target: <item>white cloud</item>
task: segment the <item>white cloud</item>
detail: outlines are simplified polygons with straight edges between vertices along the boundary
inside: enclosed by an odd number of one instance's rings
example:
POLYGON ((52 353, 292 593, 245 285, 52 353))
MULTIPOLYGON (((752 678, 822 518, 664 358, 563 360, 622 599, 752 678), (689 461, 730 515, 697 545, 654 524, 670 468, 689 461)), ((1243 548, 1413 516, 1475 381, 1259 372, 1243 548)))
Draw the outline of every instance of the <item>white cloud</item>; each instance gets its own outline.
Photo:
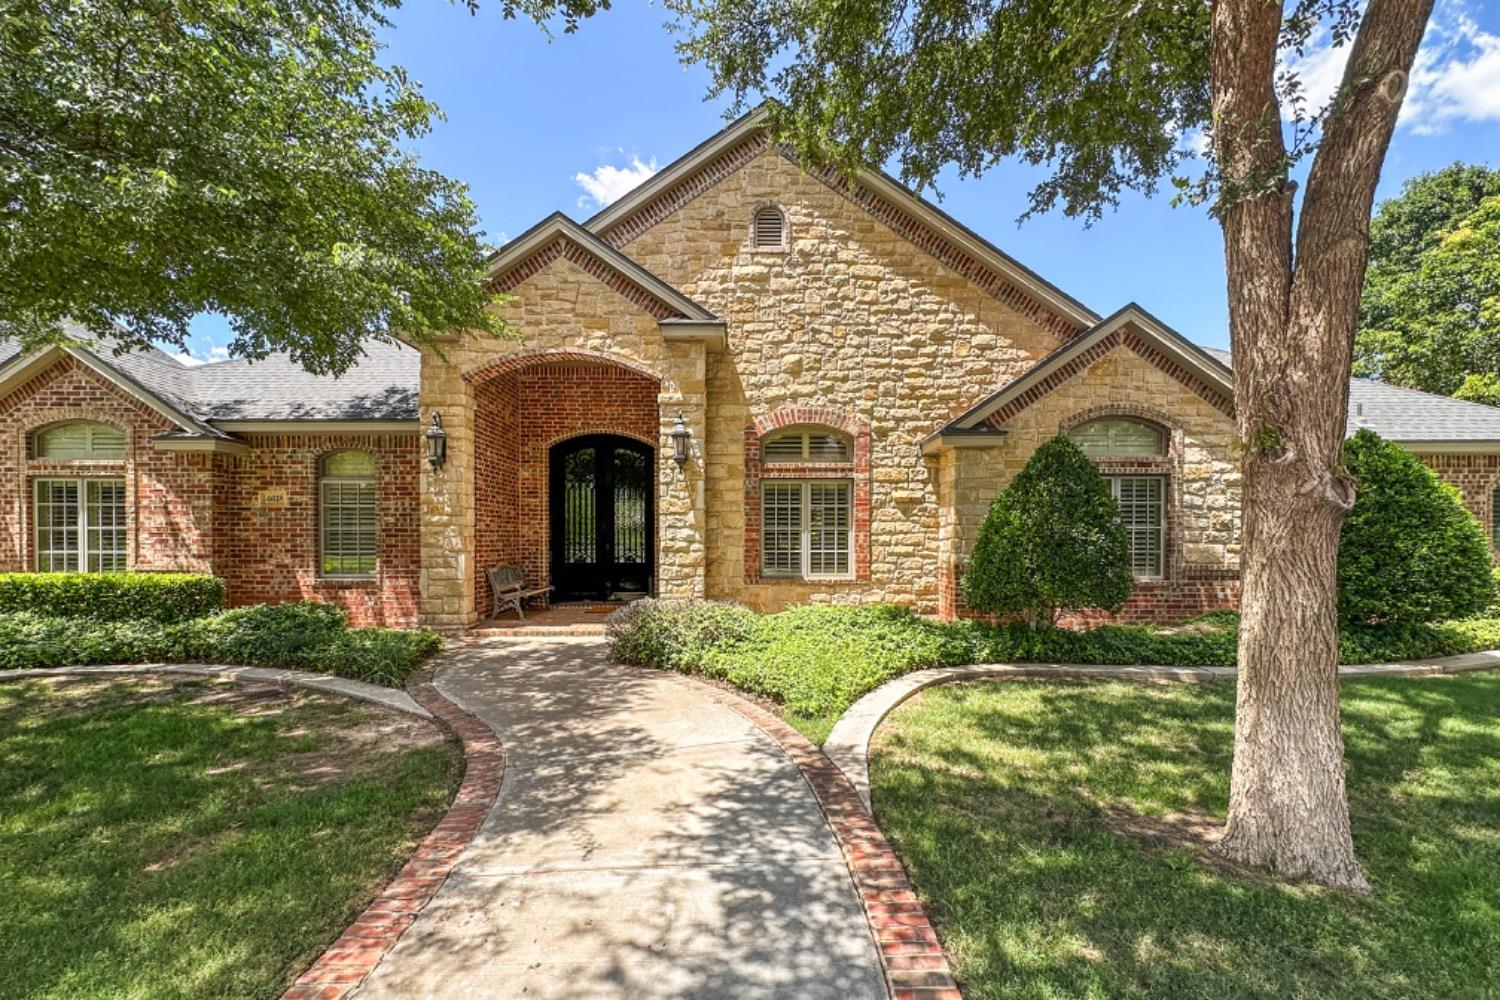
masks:
POLYGON ((207 353, 194 352, 191 347, 184 350, 170 352, 174 358, 184 365, 191 367, 213 362, 228 360, 230 355, 227 345, 212 345, 207 353))
MULTIPOLYGON (((1466 0, 1439 0, 1414 65, 1399 124, 1420 134, 1440 131, 1452 123, 1500 121, 1500 36, 1486 31, 1471 14, 1466 0)), ((1328 31, 1318 31, 1303 57, 1284 59, 1281 67, 1296 72, 1306 99, 1305 108, 1310 115, 1325 107, 1341 81, 1350 46, 1333 47, 1328 31)))
POLYGON ((643 163, 637 154, 631 154, 628 166, 618 167, 609 163, 601 164, 590 173, 576 173, 573 180, 587 193, 578 199, 579 207, 603 207, 612 203, 654 175, 659 168, 654 157, 643 163))

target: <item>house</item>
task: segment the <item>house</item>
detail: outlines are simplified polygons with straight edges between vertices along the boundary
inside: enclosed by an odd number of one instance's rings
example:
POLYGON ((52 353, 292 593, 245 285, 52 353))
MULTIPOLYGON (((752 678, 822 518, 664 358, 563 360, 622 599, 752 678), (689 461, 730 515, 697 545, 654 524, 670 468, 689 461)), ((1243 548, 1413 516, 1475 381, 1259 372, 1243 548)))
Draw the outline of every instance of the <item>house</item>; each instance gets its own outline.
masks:
MULTIPOLYGON (((1197 346, 1133 304, 1103 318, 886 176, 869 172, 854 185, 766 141, 755 113, 731 125, 583 224, 553 214, 493 257, 491 277, 520 341, 455 332, 434 349, 376 343, 345 378, 312 377, 284 358, 187 366, 160 352, 115 353, 106 345, 23 351, 0 342, 0 570, 204 570, 224 576, 234 603, 310 598, 342 602, 359 622, 461 629, 488 614, 487 566, 519 565, 532 583, 551 582, 554 600, 619 598, 641 593, 736 600, 766 610, 797 602, 893 601, 947 617, 965 614, 960 573, 988 503, 1044 439, 1067 432, 1098 462, 1123 508, 1139 582, 1123 619, 1168 620, 1236 603, 1241 535, 1229 357, 1197 346), (436 417, 445 432, 446 459, 429 463, 423 434, 436 417)), ((1500 470, 1500 409, 1355 380, 1349 421, 1403 443, 1461 489, 1471 511, 1491 525, 1500 470)))

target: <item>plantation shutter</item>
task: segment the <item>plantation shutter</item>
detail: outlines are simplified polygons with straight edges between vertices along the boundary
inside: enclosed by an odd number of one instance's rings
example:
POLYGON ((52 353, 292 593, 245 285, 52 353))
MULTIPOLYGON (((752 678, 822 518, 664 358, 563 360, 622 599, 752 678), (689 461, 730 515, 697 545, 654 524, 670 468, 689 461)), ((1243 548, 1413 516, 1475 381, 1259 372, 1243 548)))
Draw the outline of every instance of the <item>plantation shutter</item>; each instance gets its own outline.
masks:
POLYGON ((797 576, 801 571, 802 484, 793 482, 768 482, 763 485, 762 502, 762 572, 769 576, 797 576))
POLYGON ((337 452, 323 459, 323 478, 320 484, 320 525, 321 573, 326 576, 368 576, 376 571, 378 532, 376 504, 375 462, 371 456, 361 451, 337 452))
POLYGON ((37 458, 63 460, 96 459, 123 459, 125 455, 125 435, 120 429, 97 423, 79 421, 54 426, 38 431, 35 437, 35 454, 37 458))
POLYGON ((1164 481, 1162 477, 1147 476, 1143 477, 1112 477, 1108 479, 1112 494, 1119 504, 1121 520, 1129 536, 1132 571, 1138 576, 1159 578, 1163 573, 1164 527, 1164 481))
POLYGON ((851 520, 850 484, 846 482, 808 483, 808 575, 841 575, 849 572, 849 551, 851 520))

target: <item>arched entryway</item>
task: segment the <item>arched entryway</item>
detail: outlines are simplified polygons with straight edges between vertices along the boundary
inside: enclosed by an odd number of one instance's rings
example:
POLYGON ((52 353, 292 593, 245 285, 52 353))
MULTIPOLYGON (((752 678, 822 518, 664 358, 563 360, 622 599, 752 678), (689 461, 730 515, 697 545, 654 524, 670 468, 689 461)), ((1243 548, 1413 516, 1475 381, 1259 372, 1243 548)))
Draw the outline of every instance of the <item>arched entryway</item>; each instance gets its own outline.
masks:
POLYGON ((549 459, 549 513, 552 581, 556 600, 583 599, 612 600, 649 594, 654 572, 654 488, 655 449, 639 441, 616 435, 592 434, 561 441, 551 448, 549 459))

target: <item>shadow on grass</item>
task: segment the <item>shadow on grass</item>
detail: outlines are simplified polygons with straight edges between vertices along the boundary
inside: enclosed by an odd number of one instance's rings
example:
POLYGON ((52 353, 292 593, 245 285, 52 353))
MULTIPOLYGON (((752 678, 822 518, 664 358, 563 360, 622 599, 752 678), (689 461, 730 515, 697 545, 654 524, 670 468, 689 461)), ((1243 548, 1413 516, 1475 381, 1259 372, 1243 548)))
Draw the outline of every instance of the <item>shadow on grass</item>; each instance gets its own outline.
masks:
POLYGON ((1360 898, 1231 873, 1202 863, 1196 844, 1136 836, 1118 821, 1121 809, 1147 816, 1224 816, 1232 745, 1233 684, 1166 687, 996 683, 932 690, 899 711, 878 735, 872 770, 877 813, 935 915, 969 997, 1457 997, 1496 996, 1500 923, 1500 673, 1456 677, 1345 682, 1343 704, 1355 838, 1376 895, 1360 898))

